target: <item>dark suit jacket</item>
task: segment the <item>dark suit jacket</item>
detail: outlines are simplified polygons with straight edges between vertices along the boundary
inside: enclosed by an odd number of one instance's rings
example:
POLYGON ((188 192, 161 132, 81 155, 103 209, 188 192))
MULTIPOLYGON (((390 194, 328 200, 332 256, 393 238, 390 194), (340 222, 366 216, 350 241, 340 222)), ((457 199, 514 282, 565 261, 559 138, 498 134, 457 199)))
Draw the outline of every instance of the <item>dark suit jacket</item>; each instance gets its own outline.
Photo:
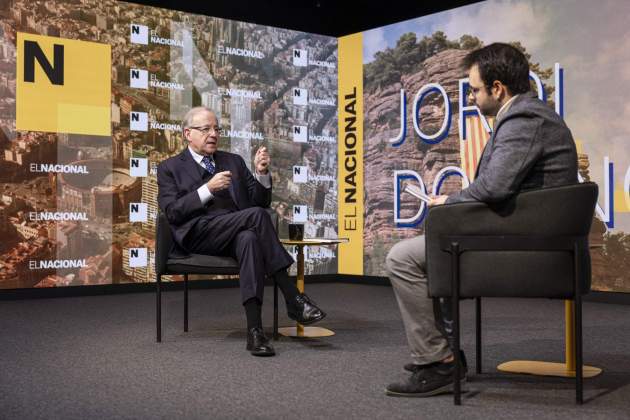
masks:
MULTIPOLYGON (((205 183, 202 177, 202 172, 187 148, 178 155, 165 160, 159 164, 157 169, 158 191, 158 204, 162 212, 166 214, 175 241, 182 249, 187 250, 184 242, 185 238, 201 217, 214 217, 231 212, 229 209, 219 208, 213 205, 213 198, 203 206, 196 190, 205 183)), ((247 167, 243 158, 236 154, 222 151, 215 151, 214 158, 217 172, 229 170, 232 175, 229 193, 236 206, 240 210, 256 206, 269 207, 271 200, 271 188, 268 189, 258 182, 247 167)))
POLYGON ((570 131, 562 119, 551 107, 539 100, 534 92, 528 92, 517 97, 506 112, 495 123, 493 133, 482 153, 475 179, 468 187, 447 199, 446 203, 477 201, 488 203, 502 202, 522 190, 559 186, 577 183, 577 154, 575 144, 570 131))

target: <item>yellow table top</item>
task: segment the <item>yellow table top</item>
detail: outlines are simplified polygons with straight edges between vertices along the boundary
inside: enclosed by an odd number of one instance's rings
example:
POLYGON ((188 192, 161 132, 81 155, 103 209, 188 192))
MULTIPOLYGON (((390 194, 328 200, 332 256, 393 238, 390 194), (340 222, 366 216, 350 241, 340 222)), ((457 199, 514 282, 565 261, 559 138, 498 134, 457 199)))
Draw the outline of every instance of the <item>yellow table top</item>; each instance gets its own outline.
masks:
POLYGON ((330 245, 349 242, 349 238, 305 238, 302 240, 280 239, 280 242, 286 245, 312 245, 317 246, 326 245, 330 245))

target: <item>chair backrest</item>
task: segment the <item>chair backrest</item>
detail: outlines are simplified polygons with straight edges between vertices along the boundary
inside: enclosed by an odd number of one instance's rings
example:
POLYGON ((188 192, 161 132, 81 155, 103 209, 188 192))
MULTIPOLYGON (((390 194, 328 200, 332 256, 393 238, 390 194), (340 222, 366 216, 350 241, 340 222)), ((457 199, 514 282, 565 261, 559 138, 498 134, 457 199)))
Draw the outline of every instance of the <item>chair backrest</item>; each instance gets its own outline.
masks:
MULTIPOLYGON (((587 243, 598 192, 597 184, 588 182, 580 184, 526 191, 497 206, 492 206, 482 203, 460 203, 432 208, 429 212, 426 224, 426 253, 430 295, 436 297, 451 296, 451 255, 440 247, 440 238, 446 236, 494 236, 581 237, 585 245, 579 251, 578 268, 582 292, 590 290, 590 259, 587 243)), ((460 275, 463 297, 484 296, 565 297, 572 296, 574 288, 573 264, 572 253, 566 252, 529 250, 525 251, 498 251, 490 251, 463 253, 460 260, 460 275)))
POLYGON ((166 215, 160 211, 157 218, 155 244, 155 263, 156 275, 164 274, 166 271, 167 262, 169 253, 174 243, 173 237, 170 228, 166 215))

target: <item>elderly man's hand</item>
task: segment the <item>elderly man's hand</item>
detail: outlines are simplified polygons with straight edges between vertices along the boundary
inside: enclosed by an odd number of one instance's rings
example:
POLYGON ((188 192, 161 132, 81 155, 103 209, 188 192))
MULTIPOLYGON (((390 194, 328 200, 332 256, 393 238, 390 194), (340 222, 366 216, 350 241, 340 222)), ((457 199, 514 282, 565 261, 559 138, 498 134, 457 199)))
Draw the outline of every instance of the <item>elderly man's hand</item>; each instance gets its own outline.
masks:
POLYGON ((221 171, 223 172, 216 173, 206 184, 208 188, 211 193, 215 193, 224 189, 228 188, 231 182, 231 171, 221 171))
POLYGON ((270 164, 270 157, 267 151, 266 147, 263 146, 257 150, 254 159, 254 164, 256 172, 260 175, 265 175, 268 173, 268 169, 270 164))

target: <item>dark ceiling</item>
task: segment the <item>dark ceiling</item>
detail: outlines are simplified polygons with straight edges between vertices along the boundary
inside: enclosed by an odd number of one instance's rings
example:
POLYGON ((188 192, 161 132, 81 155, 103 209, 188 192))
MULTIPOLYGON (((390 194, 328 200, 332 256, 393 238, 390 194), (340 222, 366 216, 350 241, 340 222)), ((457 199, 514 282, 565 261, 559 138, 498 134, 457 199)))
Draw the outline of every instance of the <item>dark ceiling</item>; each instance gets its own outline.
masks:
POLYGON ((241 0, 223 1, 201 0, 134 0, 131 2, 142 4, 230 19, 338 37, 417 17, 426 15, 481 1, 479 0, 418 0, 412 1, 390 0, 354 2, 345 2, 338 0, 265 0, 253 1, 241 0))

